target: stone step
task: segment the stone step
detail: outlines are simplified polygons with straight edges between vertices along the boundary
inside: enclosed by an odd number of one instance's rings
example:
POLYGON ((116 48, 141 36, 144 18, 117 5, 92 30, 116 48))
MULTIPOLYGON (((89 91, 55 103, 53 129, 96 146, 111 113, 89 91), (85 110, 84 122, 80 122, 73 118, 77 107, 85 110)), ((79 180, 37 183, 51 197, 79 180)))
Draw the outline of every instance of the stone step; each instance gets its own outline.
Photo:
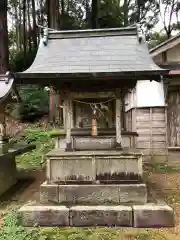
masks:
POLYGON ((74 206, 70 207, 53 205, 29 205, 21 207, 18 212, 19 212, 22 221, 22 225, 26 227, 32 227, 35 225, 43 226, 47 226, 51 227, 54 226, 87 227, 101 226, 116 227, 144 227, 148 228, 153 227, 174 227, 175 222, 174 217, 174 213, 171 207, 164 205, 159 205, 147 204, 149 205, 125 206, 103 206, 105 205, 97 206, 74 206))
POLYGON ((142 154, 134 152, 110 151, 89 151, 65 152, 56 150, 48 155, 46 177, 50 182, 71 181, 86 182, 90 182, 98 180, 102 183, 107 182, 114 181, 118 182, 123 181, 128 181, 132 180, 134 181, 138 181, 142 179, 143 172, 142 165, 142 154))
POLYGON ((105 184, 103 185, 99 184, 85 185, 67 185, 49 184, 45 181, 40 187, 40 202, 45 203, 54 202, 64 204, 64 203, 69 204, 91 204, 89 205, 96 204, 111 204, 135 203, 142 204, 147 203, 147 189, 146 184, 113 184, 109 185, 105 184))

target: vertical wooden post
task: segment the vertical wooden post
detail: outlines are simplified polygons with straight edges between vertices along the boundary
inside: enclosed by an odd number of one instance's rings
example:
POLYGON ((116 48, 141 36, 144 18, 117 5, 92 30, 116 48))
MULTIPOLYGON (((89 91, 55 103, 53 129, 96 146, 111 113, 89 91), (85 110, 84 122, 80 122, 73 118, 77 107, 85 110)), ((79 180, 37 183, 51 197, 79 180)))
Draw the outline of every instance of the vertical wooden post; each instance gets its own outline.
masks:
POLYGON ((153 151, 154 153, 153 145, 153 141, 152 137, 153 139, 152 125, 152 119, 153 111, 151 106, 150 109, 150 114, 149 112, 150 116, 149 114, 150 126, 150 149, 151 159, 153 156, 153 151))
POLYGON ((165 129, 166 143, 166 162, 168 162, 168 134, 167 129, 168 131, 167 124, 167 104, 165 107, 165 129))
POLYGON ((4 140, 6 134, 5 123, 5 108, 4 104, 0 104, 0 142, 1 144, 4 140))
POLYGON ((109 128, 112 128, 113 126, 113 120, 112 116, 113 112, 112 110, 113 106, 112 107, 112 102, 109 102, 108 105, 108 119, 109 123, 108 121, 109 128))
POLYGON ((52 86, 50 86, 49 101, 49 118, 50 122, 53 122, 54 121, 55 111, 55 103, 54 99, 55 97, 54 90, 52 86))
POLYGON ((66 95, 65 104, 66 120, 66 151, 72 151, 72 145, 71 132, 72 122, 71 124, 72 118, 72 100, 67 96, 66 95))
POLYGON ((116 145, 118 148, 122 148, 122 144, 121 129, 121 104, 120 89, 117 89, 116 92, 116 145))
POLYGON ((65 99, 63 101, 63 122, 64 130, 66 133, 66 104, 67 106, 65 99))
POLYGON ((6 141, 5 142, 6 132, 6 123, 5 119, 6 121, 5 114, 5 106, 4 104, 0 104, 0 153, 6 153, 8 150, 8 145, 6 141))

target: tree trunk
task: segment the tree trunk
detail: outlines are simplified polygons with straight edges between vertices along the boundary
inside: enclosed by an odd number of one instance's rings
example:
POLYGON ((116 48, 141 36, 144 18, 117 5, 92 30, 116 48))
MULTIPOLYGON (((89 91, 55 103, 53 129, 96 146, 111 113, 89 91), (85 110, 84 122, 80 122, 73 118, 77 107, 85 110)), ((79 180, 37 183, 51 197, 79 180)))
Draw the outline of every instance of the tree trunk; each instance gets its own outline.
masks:
POLYGON ((27 11, 28 25, 28 38, 29 48, 29 52, 33 51, 32 50, 32 48, 31 35, 32 31, 30 17, 30 2, 28 1, 27 11))
MULTIPOLYGON (((57 0, 48 0, 48 19, 48 26, 49 28, 58 29, 58 25, 57 10, 57 0)), ((53 86, 50 86, 49 104, 49 120, 52 122, 54 122, 56 119, 58 109, 56 109, 57 104, 57 100, 58 98, 56 93, 53 88, 53 86)))
POLYGON ((92 16, 91 20, 92 28, 94 29, 98 28, 98 0, 92 0, 92 14, 91 18, 92 16))
POLYGON ((61 29, 64 29, 64 17, 65 7, 64 0, 61 0, 61 12, 60 25, 61 29))
POLYGON ((7 20, 7 0, 0 0, 0 73, 5 73, 8 69, 9 62, 8 47, 8 37, 7 20))
POLYGON ((128 0, 124 0, 123 10, 124 12, 124 27, 128 26, 129 21, 128 20, 128 0))
POLYGON ((36 23, 36 15, 35 4, 35 0, 32 0, 32 11, 33 25, 32 39, 33 39, 34 48, 37 48, 37 38, 36 23))
POLYGON ((89 9, 90 11, 89 6, 89 0, 86 0, 85 4, 86 16, 86 23, 88 27, 89 23, 89 11, 90 13, 89 9))
POLYGON ((27 33, 26 28, 26 0, 23 0, 23 44, 24 56, 26 60, 26 54, 27 50, 26 43, 27 45, 26 40, 26 31, 27 33))
POLYGON ((23 43, 22 38, 22 10, 21 12, 22 8, 22 5, 20 0, 19 3, 19 22, 18 26, 19 38, 19 45, 20 49, 19 49, 21 52, 22 48, 22 41, 23 43))
POLYGON ((18 52, 20 48, 19 43, 20 42, 19 37, 19 33, 18 28, 19 24, 18 11, 18 3, 14 3, 14 7, 13 5, 14 9, 15 18, 15 22, 16 26, 15 24, 16 34, 16 45, 18 52))

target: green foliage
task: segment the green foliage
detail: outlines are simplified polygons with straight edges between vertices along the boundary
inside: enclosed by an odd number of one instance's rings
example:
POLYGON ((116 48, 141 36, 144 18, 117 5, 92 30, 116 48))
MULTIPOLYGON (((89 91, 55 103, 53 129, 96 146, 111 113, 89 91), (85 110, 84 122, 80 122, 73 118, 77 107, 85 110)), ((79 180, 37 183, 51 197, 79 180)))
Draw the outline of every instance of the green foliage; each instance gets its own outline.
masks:
POLYGON ((27 86, 23 88, 19 89, 19 93, 22 99, 22 103, 19 104, 18 109, 19 115, 21 119, 20 120, 33 122, 44 116, 44 115, 48 113, 48 106, 49 96, 49 92, 43 88, 31 85, 32 86, 27 86))
POLYGON ((15 211, 11 211, 13 212, 10 212, 3 217, 3 221, 2 226, 0 229, 0 240, 35 240, 37 239, 36 230, 32 230, 30 231, 21 226, 20 225, 20 221, 19 217, 15 211))
POLYGON ((150 162, 145 164, 145 168, 146 166, 150 172, 161 173, 179 173, 180 171, 180 169, 176 168, 177 167, 172 166, 169 164, 164 162, 160 162, 157 157, 152 157, 150 162))
POLYGON ((52 228, 44 228, 36 227, 29 229, 30 228, 25 228, 21 226, 21 222, 19 216, 16 211, 12 210, 3 216, 2 223, 0 230, 0 240, 116 240, 125 239, 144 240, 157 239, 155 240, 172 239, 178 239, 175 236, 165 232, 164 235, 162 231, 154 231, 146 229, 142 230, 143 231, 137 230, 133 231, 133 230, 111 228, 72 228, 74 227, 68 228, 60 228, 56 227, 52 228))
POLYGON ((148 45, 150 49, 154 47, 159 44, 168 39, 166 34, 164 33, 156 32, 152 32, 154 33, 150 33, 148 36, 148 40, 147 38, 148 42, 148 45))
MULTIPOLYGON (((21 72, 25 70, 30 67, 30 66, 33 62, 36 55, 37 49, 31 49, 31 51, 27 52, 25 57, 24 52, 23 50, 19 51, 17 51, 13 49, 11 49, 10 52, 10 70, 13 72, 21 72)), ((9 36, 11 44, 13 44, 13 36, 12 30, 9 36)))
POLYGON ((36 149, 30 152, 28 152, 17 157, 16 160, 18 164, 19 167, 24 168, 31 168, 40 167, 44 161, 44 155, 54 147, 54 143, 52 138, 51 137, 52 132, 54 132, 54 131, 37 128, 33 127, 35 128, 29 128, 24 131, 20 136, 18 136, 11 140, 11 142, 15 143, 34 144, 36 145, 36 149))

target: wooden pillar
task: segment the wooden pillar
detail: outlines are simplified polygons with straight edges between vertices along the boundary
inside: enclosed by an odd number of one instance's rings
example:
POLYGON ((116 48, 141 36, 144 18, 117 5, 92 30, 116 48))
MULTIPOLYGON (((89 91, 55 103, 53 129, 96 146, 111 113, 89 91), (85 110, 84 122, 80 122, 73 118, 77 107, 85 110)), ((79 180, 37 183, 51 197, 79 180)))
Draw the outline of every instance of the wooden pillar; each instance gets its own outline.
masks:
POLYGON ((8 144, 6 137, 6 123, 5 110, 5 106, 4 104, 0 104, 0 151, 1 155, 3 153, 7 153, 8 149, 8 145, 7 142, 8 144))
POLYGON ((112 112, 113 107, 112 102, 109 102, 108 105, 108 119, 109 123, 108 121, 109 128, 112 128, 113 126, 113 119, 112 114, 113 116, 113 110, 112 112))
POLYGON ((65 102, 66 122, 66 151, 72 151, 72 139, 71 135, 72 119, 72 101, 67 95, 65 101, 65 102))
POLYGON ((64 130, 66 133, 66 102, 67 101, 63 100, 63 122, 64 130))
POLYGON ((54 122, 55 116, 55 97, 54 90, 52 86, 50 86, 49 101, 49 118, 50 122, 54 122))
POLYGON ((4 141, 6 133, 5 118, 5 108, 4 104, 0 104, 0 143, 2 143, 4 141))
POLYGON ((121 129, 121 102, 120 89, 117 89, 116 94, 116 147, 118 148, 122 148, 122 144, 121 129))

